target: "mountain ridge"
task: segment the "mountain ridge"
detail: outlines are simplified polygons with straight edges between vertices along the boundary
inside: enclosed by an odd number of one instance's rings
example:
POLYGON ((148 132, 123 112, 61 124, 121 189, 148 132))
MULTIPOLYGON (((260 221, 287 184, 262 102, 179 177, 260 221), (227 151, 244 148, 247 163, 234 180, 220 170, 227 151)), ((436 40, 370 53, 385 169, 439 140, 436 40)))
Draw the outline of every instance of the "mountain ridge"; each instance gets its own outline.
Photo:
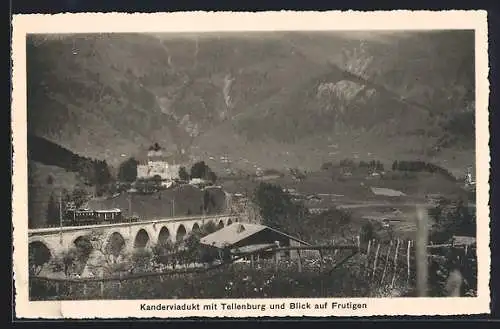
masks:
MULTIPOLYGON (((445 132, 450 136, 444 137, 444 127, 473 103, 474 82, 473 77, 473 33, 460 32, 382 34, 362 37, 358 34, 307 33, 223 34, 181 36, 171 35, 87 35, 45 40, 38 36, 28 37, 28 123, 30 132, 46 138, 87 156, 106 159, 110 163, 121 162, 121 155, 133 156, 156 140, 171 152, 190 154, 193 159, 209 156, 203 149, 212 149, 211 155, 234 154, 234 159, 246 156, 256 163, 267 162, 267 155, 261 146, 273 145, 278 149, 316 159, 306 166, 318 168, 330 150, 332 139, 338 144, 353 144, 353 139, 366 146, 347 146, 334 157, 350 157, 353 153, 388 153, 378 155, 389 159, 392 153, 410 157, 426 157, 424 149, 432 150, 446 139, 445 151, 470 152, 473 148, 473 139, 457 140, 455 132, 445 132), (371 87, 346 79, 345 73, 373 81, 371 87), (416 109, 414 102, 429 110, 416 109), (373 88, 373 84, 384 87, 373 88)), ((298 155, 294 160, 275 156, 266 166, 301 165, 298 155)), ((473 130, 472 107, 462 121, 467 130, 473 130)))

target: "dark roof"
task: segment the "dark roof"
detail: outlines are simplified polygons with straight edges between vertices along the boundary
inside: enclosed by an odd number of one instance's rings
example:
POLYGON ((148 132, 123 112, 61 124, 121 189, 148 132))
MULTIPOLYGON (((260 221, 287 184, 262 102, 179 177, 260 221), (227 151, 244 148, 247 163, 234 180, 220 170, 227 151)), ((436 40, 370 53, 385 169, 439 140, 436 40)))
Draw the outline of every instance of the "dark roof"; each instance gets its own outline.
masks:
POLYGON ((155 143, 149 147, 148 150, 150 151, 154 150, 155 151, 163 150, 163 148, 157 143, 155 143))

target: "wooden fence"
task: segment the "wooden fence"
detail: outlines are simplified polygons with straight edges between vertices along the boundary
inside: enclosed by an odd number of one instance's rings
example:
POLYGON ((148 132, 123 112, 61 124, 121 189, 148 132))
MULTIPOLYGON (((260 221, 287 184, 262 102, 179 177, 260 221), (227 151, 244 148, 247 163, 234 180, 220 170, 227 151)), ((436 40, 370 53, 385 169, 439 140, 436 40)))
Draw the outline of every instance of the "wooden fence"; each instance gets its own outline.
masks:
MULTIPOLYGON (((234 264, 243 259, 251 259, 250 264, 251 268, 272 267, 277 272, 284 268, 288 271, 316 271, 322 275, 328 275, 357 255, 355 271, 374 286, 386 287, 391 289, 399 285, 408 287, 418 285, 418 251, 414 240, 395 240, 386 242, 371 240, 364 244, 338 245, 332 244, 326 245, 282 247, 268 246, 246 253, 240 253, 228 261, 207 266, 157 272, 86 278, 60 278, 30 277, 30 296, 40 299, 44 295, 51 295, 55 298, 63 294, 68 295, 82 294, 84 296, 90 293, 96 294, 102 298, 106 298, 106 291, 117 291, 116 295, 120 296, 120 288, 124 282, 135 281, 141 282, 153 277, 163 282, 166 278, 172 277, 176 278, 190 276, 191 280, 195 280, 197 276, 234 264), (293 260, 283 259, 278 255, 287 251, 296 251, 299 257, 293 260), (311 262, 310 256, 300 255, 303 250, 311 250, 318 251, 318 257, 311 262), (256 260, 257 256, 264 251, 273 254, 273 258, 266 260, 256 260)), ((455 255, 476 260, 475 246, 464 246, 449 244, 428 245, 426 257, 432 260, 426 260, 426 264, 438 260, 446 263, 450 258, 449 253, 451 249, 455 255)))

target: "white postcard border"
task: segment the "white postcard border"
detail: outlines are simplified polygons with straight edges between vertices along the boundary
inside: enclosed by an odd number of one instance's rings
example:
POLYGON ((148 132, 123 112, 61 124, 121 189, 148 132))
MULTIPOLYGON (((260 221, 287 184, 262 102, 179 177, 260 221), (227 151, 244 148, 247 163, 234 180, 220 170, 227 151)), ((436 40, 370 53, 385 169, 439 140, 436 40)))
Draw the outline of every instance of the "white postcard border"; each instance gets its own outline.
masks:
POLYGON ((12 127, 14 152, 13 157, 13 239, 14 243, 13 262, 15 285, 15 306, 16 316, 22 318, 85 318, 164 317, 168 318, 189 317, 252 317, 275 316, 362 316, 385 315, 452 315, 490 313, 489 283, 490 279, 489 218, 489 150, 488 99, 489 95, 487 15, 485 11, 433 11, 339 12, 302 12, 282 11, 251 13, 212 12, 167 13, 148 14, 96 13, 41 15, 14 15, 13 20, 12 57, 13 61, 12 127), (477 206, 478 296, 467 298, 363 298, 212 300, 141 300, 28 302, 28 280, 27 191, 26 62, 26 33, 51 33, 150 32, 184 32, 289 31, 354 30, 358 31, 383 30, 430 30, 435 29, 474 29, 476 37, 476 130, 477 206), (266 311, 247 311, 243 310, 221 311, 141 311, 141 303, 170 305, 196 303, 201 306, 213 303, 240 303, 267 304, 266 311), (366 303, 368 308, 352 309, 302 310, 290 309, 289 302, 314 303, 366 303), (285 310, 269 310, 270 304, 288 304, 285 310))

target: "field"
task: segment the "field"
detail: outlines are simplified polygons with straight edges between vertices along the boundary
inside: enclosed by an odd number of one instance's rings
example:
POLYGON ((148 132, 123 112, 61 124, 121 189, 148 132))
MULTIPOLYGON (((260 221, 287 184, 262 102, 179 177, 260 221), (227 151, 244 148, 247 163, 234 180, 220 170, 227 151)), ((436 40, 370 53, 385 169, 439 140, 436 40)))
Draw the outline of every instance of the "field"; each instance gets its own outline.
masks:
MULTIPOLYGON (((453 181, 448 178, 436 173, 409 173, 389 171, 380 176, 370 176, 365 172, 355 172, 350 176, 342 176, 336 171, 317 171, 305 173, 305 179, 297 180, 290 175, 285 173, 279 178, 264 180, 268 183, 276 184, 292 192, 297 200, 303 202, 311 212, 318 213, 334 208, 342 209, 350 213, 353 221, 361 224, 368 221, 378 223, 379 232, 380 236, 388 236, 405 238, 414 238, 415 226, 415 208, 417 204, 429 206, 428 195, 440 195, 448 198, 467 197, 467 193, 463 189, 460 181, 453 181), (396 192, 402 192, 400 196, 376 195, 372 188, 384 188, 396 192), (390 229, 382 225, 383 220, 390 225, 390 229)), ((236 193, 250 195, 261 181, 255 178, 239 177, 235 178, 225 177, 221 183, 224 188, 236 193)))
MULTIPOLYGON (((164 218, 169 217, 202 214, 204 202, 204 192, 197 187, 189 185, 182 185, 170 189, 157 192, 150 194, 130 194, 130 203, 128 193, 122 193, 114 197, 91 200, 88 206, 93 209, 102 209, 121 208, 125 216, 134 215, 142 219, 164 218)), ((219 189, 209 189, 211 200, 207 205, 206 214, 224 212, 226 203, 224 192, 219 189)))

